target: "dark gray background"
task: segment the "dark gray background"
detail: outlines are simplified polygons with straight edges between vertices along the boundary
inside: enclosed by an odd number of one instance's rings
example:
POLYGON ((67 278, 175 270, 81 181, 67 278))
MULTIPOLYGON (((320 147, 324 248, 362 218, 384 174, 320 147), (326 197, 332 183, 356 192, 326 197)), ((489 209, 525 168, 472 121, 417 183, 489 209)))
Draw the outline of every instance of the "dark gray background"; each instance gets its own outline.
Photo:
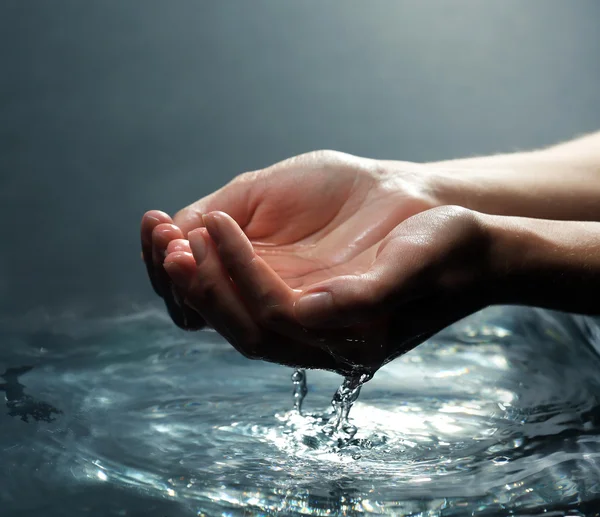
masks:
POLYGON ((142 212, 153 207, 172 212, 223 184, 235 175, 311 149, 332 148, 362 155, 420 161, 520 149, 547 144, 600 128, 600 3, 595 1, 372 1, 221 1, 153 0, 43 1, 3 0, 0 4, 0 206, 3 228, 0 243, 0 308, 4 313, 126 306, 153 299, 139 258, 138 225, 142 212))

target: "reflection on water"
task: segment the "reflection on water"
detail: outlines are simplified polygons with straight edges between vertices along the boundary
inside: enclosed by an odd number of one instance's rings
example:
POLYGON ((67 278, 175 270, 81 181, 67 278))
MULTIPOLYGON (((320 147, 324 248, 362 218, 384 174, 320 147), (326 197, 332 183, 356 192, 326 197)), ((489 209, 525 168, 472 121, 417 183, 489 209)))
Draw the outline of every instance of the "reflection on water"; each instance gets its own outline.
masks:
MULTIPOLYGON (((44 510, 44 515, 59 515, 67 502, 73 515, 136 515, 131 501, 122 501, 125 493, 149 502, 144 515, 389 515, 434 516, 509 515, 594 515, 600 499, 600 366, 598 325, 589 319, 524 308, 493 308, 468 318, 383 368, 364 387, 350 414, 349 424, 357 427, 341 448, 339 433, 323 433, 323 426, 331 421, 330 402, 342 379, 328 372, 308 372, 308 391, 301 413, 292 409, 289 368, 244 359, 211 331, 189 334, 177 330, 157 311, 103 321, 63 320, 36 330, 7 329, 0 357, 5 395, 18 393, 18 400, 46 400, 54 420, 27 422, 1 415, 0 500, 5 516, 44 510), (90 493, 111 494, 98 509, 89 502, 90 493), (25 494, 41 494, 37 503, 25 494), (34 369, 15 370, 25 363, 34 369)), ((303 393, 302 378, 296 377, 295 393, 303 393)))

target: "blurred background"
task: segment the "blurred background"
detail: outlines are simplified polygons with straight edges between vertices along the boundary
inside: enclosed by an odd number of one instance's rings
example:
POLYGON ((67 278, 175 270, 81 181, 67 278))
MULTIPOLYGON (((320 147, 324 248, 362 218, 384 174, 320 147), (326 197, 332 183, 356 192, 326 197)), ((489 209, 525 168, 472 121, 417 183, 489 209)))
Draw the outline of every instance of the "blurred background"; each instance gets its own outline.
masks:
POLYGON ((0 4, 0 211, 4 230, 0 247, 0 310, 5 314, 37 314, 68 310, 115 311, 154 301, 140 258, 138 225, 144 211, 155 208, 173 212, 217 188, 236 175, 314 149, 329 148, 366 156, 421 161, 525 149, 549 144, 600 128, 600 3, 593 0, 579 2, 502 0, 418 1, 297 1, 103 0, 89 3, 78 0, 29 1, 5 0, 0 4))

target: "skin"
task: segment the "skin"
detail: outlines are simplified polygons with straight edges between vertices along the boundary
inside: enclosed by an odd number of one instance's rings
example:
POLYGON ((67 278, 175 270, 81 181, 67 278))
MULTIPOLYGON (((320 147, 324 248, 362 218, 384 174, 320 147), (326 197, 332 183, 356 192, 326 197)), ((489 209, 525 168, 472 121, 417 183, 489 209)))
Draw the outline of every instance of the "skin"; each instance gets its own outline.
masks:
POLYGON ((177 325, 192 330, 209 324, 244 355, 294 366, 329 369, 345 374, 357 369, 373 371, 453 322, 488 305, 499 303, 525 303, 595 314, 595 306, 585 303, 584 289, 598 288, 600 245, 598 223, 590 222, 600 215, 593 198, 600 199, 591 175, 600 169, 594 157, 598 137, 584 153, 577 145, 569 147, 573 158, 569 163, 566 151, 548 150, 533 161, 529 152, 520 160, 514 155, 497 157, 493 167, 489 158, 476 158, 452 164, 420 164, 372 160, 330 151, 310 153, 238 177, 219 190, 178 212, 172 219, 163 212, 149 211, 142 220, 142 250, 151 281, 177 325), (547 176, 555 188, 537 180, 545 163, 557 167, 547 176), (573 178, 572 188, 585 197, 581 203, 566 203, 573 198, 566 178, 573 178), (554 214, 556 219, 580 218, 583 222, 542 220, 554 214), (573 174, 560 173, 557 168, 564 163, 573 174), (581 188, 584 177, 593 186, 581 188), (504 184, 498 174, 506 169, 504 184))

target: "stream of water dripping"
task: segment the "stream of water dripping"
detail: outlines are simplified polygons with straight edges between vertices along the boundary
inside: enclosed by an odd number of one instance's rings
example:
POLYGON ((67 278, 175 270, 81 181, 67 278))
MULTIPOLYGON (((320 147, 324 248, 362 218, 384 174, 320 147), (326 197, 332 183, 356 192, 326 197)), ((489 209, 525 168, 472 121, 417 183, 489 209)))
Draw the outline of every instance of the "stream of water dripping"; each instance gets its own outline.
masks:
POLYGON ((331 403, 333 415, 323 429, 323 432, 329 436, 337 434, 343 445, 353 439, 357 432, 357 427, 349 422, 349 414, 352 407, 358 398, 363 384, 372 378, 372 374, 366 373, 359 375, 354 375, 345 377, 341 385, 334 394, 331 403))
POLYGON ((295 369, 291 377, 293 385, 293 410, 300 414, 302 413, 302 405, 307 392, 306 371, 303 369, 295 369))
MULTIPOLYGON (((358 430, 356 426, 350 422, 349 417, 350 411, 359 396, 362 386, 372 378, 373 373, 364 373, 346 376, 341 385, 335 392, 331 401, 331 416, 321 430, 326 435, 337 439, 338 447, 342 447, 350 442, 354 437, 358 430)), ((302 413, 302 405, 307 393, 307 382, 306 371, 303 369, 296 369, 291 376, 293 387, 293 411, 301 415, 302 413)))

